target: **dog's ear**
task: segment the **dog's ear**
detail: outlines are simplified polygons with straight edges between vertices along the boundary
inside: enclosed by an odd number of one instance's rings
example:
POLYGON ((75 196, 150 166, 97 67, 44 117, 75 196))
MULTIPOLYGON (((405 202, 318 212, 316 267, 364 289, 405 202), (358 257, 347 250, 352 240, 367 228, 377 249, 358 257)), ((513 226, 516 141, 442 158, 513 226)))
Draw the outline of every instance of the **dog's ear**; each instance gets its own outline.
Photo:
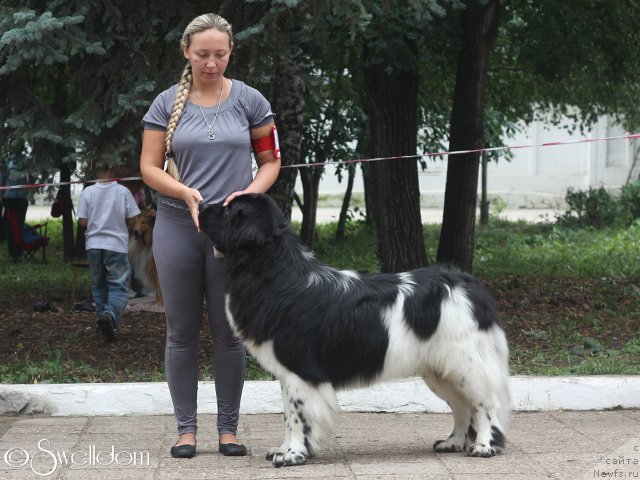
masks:
POLYGON ((264 194, 247 194, 235 198, 229 205, 227 213, 229 222, 227 244, 235 248, 259 248, 279 237, 283 236, 289 227, 288 223, 278 206, 271 198, 264 194))
POLYGON ((199 218, 200 228, 212 241, 217 250, 224 253, 224 240, 226 228, 226 223, 224 218, 225 208, 220 205, 209 205, 201 208, 199 212, 199 218))
POLYGON ((273 237, 281 237, 291 228, 290 223, 284 215, 281 209, 278 205, 272 198, 265 195, 265 200, 268 204, 266 209, 269 211, 268 215, 272 221, 273 227, 273 237))
POLYGON ((247 248, 260 247, 264 246, 269 237, 269 227, 268 223, 264 217, 253 205, 248 204, 247 199, 239 197, 229 204, 228 218, 229 222, 228 239, 230 244, 235 248, 247 248))

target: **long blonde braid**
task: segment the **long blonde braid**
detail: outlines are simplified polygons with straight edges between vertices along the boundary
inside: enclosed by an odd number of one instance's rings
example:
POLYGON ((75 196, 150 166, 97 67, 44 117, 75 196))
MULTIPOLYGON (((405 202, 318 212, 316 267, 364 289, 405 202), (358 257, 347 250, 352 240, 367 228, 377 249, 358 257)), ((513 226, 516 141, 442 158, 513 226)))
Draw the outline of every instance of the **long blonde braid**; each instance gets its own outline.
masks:
POLYGON ((167 126, 165 141, 166 149, 167 173, 179 182, 181 179, 173 153, 172 146, 172 140, 178 123, 184 110, 192 85, 192 72, 190 63, 187 63, 183 71, 177 90, 172 110, 172 113, 167 126))
MULTIPOLYGON (((175 180, 180 181, 180 174, 177 167, 173 153, 172 146, 172 140, 178 123, 184 110, 192 85, 193 77, 190 63, 187 63, 184 69, 179 83, 174 102, 171 116, 168 123, 165 140, 166 149, 167 171, 175 180)), ((209 29, 215 29, 227 34, 229 37, 229 44, 232 45, 232 40, 233 36, 231 26, 227 20, 220 16, 215 14, 209 13, 197 17, 190 22, 183 33, 180 44, 181 50, 189 46, 191 42, 191 36, 196 33, 209 29)))

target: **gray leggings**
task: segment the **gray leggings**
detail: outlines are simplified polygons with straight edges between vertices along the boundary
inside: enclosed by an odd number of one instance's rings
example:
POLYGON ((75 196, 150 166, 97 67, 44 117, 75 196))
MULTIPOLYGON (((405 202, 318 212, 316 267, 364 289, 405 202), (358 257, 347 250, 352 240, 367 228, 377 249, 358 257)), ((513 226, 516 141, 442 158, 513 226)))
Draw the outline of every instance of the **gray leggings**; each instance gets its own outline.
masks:
POLYGON ((224 301, 225 270, 224 261, 214 258, 212 242, 204 233, 198 233, 189 214, 159 204, 153 235, 153 250, 164 299, 167 323, 167 333, 165 353, 165 371, 177 421, 179 434, 197 432, 198 347, 203 315, 203 297, 207 300, 209 326, 214 345, 215 383, 218 412, 218 433, 236 433, 246 365, 246 353, 243 345, 234 335, 226 320, 224 301))

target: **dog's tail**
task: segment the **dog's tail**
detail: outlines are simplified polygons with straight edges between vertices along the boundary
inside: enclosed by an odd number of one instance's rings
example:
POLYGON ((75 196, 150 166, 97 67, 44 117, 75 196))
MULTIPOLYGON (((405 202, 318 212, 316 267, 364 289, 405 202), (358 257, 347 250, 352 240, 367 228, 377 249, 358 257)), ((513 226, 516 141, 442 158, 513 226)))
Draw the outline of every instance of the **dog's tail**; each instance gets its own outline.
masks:
POLYGON ((317 428, 315 432, 311 432, 309 439, 311 450, 309 453, 314 454, 320 450, 322 444, 327 438, 334 431, 339 411, 339 407, 335 391, 329 383, 320 384, 313 397, 313 401, 308 413, 313 417, 313 421, 317 428))
POLYGON ((511 411, 511 397, 509 387, 509 369, 508 362, 509 356, 507 340, 503 330, 496 325, 496 342, 497 358, 499 365, 500 373, 499 377, 500 379, 497 386, 498 406, 497 413, 498 419, 503 429, 504 434, 508 427, 511 411))

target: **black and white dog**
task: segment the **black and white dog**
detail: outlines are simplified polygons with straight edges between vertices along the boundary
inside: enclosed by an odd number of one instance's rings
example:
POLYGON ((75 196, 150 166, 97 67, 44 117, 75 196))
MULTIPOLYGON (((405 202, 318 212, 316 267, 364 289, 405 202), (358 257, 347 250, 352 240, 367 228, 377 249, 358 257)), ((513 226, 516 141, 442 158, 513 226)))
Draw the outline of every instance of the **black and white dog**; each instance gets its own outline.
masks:
POLYGON ((319 449, 323 438, 332 431, 339 408, 335 390, 357 387, 416 374, 421 376, 429 387, 451 407, 454 417, 454 429, 449 438, 434 443, 435 452, 458 452, 465 449, 469 456, 489 457, 503 451, 510 406, 508 387, 508 349, 505 335, 498 323, 495 303, 481 283, 469 274, 443 267, 425 268, 404 273, 364 276, 352 271, 337 270, 318 261, 298 240, 278 206, 267 195, 250 194, 236 197, 227 207, 205 207, 200 214, 201 229, 209 235, 217 249, 225 254, 228 273, 226 299, 228 322, 262 366, 279 378, 282 390, 286 436, 281 446, 270 450, 267 456, 276 466, 299 465, 319 449))

